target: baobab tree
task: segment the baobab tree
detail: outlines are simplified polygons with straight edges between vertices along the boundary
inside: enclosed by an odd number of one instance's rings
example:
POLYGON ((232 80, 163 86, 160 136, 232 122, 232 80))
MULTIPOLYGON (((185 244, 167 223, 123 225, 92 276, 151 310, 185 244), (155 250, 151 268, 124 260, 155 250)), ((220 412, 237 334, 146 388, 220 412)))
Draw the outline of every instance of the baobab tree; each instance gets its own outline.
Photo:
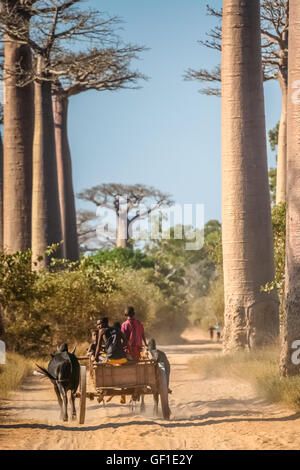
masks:
MULTIPOLYGON (((1 133, 0 131, 0 250, 4 249, 3 248, 3 145, 1 133)), ((3 122, 3 108, 1 103, 0 105, 0 125, 2 128, 3 122)))
MULTIPOLYGON (((35 81, 35 125, 33 155, 33 186, 32 209, 32 253, 34 262, 45 250, 47 246, 63 241, 62 221, 61 217, 57 166, 55 133, 52 100, 52 86, 61 76, 57 68, 55 57, 64 55, 66 50, 64 42, 77 39, 103 39, 108 33, 108 25, 114 20, 100 18, 97 12, 84 12, 73 5, 79 2, 57 1, 50 1, 48 9, 40 10, 31 29, 30 43, 35 59, 34 77, 35 81)), ((45 257, 38 267, 45 267, 48 261, 45 257)), ((62 256, 63 252, 59 250, 56 256, 62 256)), ((73 259, 79 256, 74 255, 73 259)))
MULTIPOLYGON (((30 73, 28 73, 27 80, 35 82, 35 121, 33 155, 32 227, 32 250, 34 263, 48 246, 62 241, 62 236, 58 187, 56 152, 52 99, 53 84, 58 82, 61 77, 66 78, 65 67, 61 68, 62 62, 62 57, 66 57, 70 40, 74 46, 77 40, 90 45, 99 44, 103 45, 110 44, 115 37, 113 26, 118 19, 108 17, 97 11, 84 11, 76 6, 81 0, 64 1, 60 0, 44 0, 33 4, 30 9, 31 21, 29 36, 24 34, 24 25, 18 21, 16 17, 2 20, 7 31, 14 34, 19 42, 29 44, 34 60, 30 73)), ((37 265, 44 268, 49 261, 45 258, 37 265)), ((61 255, 58 251, 57 256, 61 255)))
POLYGON ((72 175, 72 165, 67 126, 69 102, 70 97, 77 95, 90 90, 103 91, 113 91, 118 89, 135 87, 138 79, 146 77, 136 71, 130 71, 130 63, 144 48, 132 45, 112 46, 101 49, 93 49, 85 53, 69 54, 65 56, 56 57, 54 63, 55 70, 62 77, 53 84, 53 100, 54 120, 56 139, 56 150, 58 174, 58 181, 62 227, 62 232, 64 243, 64 257, 73 261, 77 260, 79 256, 75 203, 72 175))
MULTIPOLYGON (((51 164, 53 160, 51 137, 53 122, 52 113, 47 112, 47 99, 45 90, 50 86, 43 65, 47 60, 47 54, 50 42, 38 42, 36 33, 43 34, 47 32, 46 23, 43 31, 38 27, 32 28, 33 19, 45 15, 57 19, 57 14, 75 3, 79 0, 62 1, 16 0, 1 0, 1 13, 0 30, 4 35, 4 75, 5 91, 4 116, 4 218, 6 222, 4 229, 4 247, 10 252, 32 247, 34 259, 45 252, 46 246, 61 241, 60 226, 55 218, 59 217, 59 206, 56 202, 56 172, 51 164), (32 52, 36 52, 36 57, 32 61, 32 52), (33 90, 35 80, 35 104, 33 90), (44 135, 49 135, 48 141, 44 135)), ((49 35, 51 35, 53 22, 51 24, 49 35)))
POLYGON ((299 91, 300 63, 299 59, 300 43, 300 2, 297 0, 290 0, 289 56, 289 79, 288 102, 288 150, 287 173, 288 177, 287 184, 287 225, 286 250, 285 295, 282 335, 281 366, 281 373, 285 376, 290 376, 299 374, 298 354, 300 335, 300 249, 299 241, 300 225, 300 194, 299 189, 300 167, 299 155, 300 151, 300 106, 299 91))
MULTIPOLYGON (((115 213, 117 221, 117 228, 115 240, 115 245, 120 248, 133 247, 131 242, 133 225, 138 221, 148 216, 162 206, 171 206, 173 202, 169 194, 164 193, 152 187, 138 184, 134 185, 112 184, 104 184, 85 190, 78 195, 78 198, 84 201, 92 203, 98 208, 100 207, 108 209, 115 213), (142 204, 143 210, 139 211, 142 204)), ((87 216, 85 221, 86 223, 88 219, 87 216)))
POLYGON ((223 188, 222 211, 222 232, 225 302, 225 318, 224 345, 225 351, 248 347, 252 348, 262 344, 278 334, 279 322, 277 294, 268 294, 261 292, 261 287, 274 279, 273 247, 268 179, 264 100, 262 74, 259 0, 223 0, 222 61, 222 172, 223 188))
POLYGON ((4 37, 4 53, 5 57, 3 75, 5 90, 4 115, 4 138, 3 161, 4 186, 3 203, 3 211, 5 222, 3 237, 4 248, 10 253, 31 248, 31 205, 32 183, 32 155, 34 107, 33 100, 33 84, 27 82, 25 78, 32 67, 31 51, 26 41, 29 36, 29 27, 30 17, 28 10, 34 2, 29 0, 1 0, 0 5, 1 10, 0 29, 4 37), (20 42, 15 33, 17 25, 21 25, 24 41, 20 42))
MULTIPOLYGON (((286 170, 287 148, 287 98, 288 76, 288 40, 289 18, 289 0, 261 0, 261 19, 262 51, 262 64, 264 81, 278 80, 281 88, 282 100, 282 110, 279 130, 278 145, 276 187, 276 204, 283 203, 286 201, 286 170)), ((201 89, 201 93, 208 95, 221 96, 220 84, 221 78, 221 70, 220 66, 216 66, 213 70, 201 69, 199 70, 189 69, 185 75, 185 79, 190 80, 197 80, 202 83, 210 84, 201 89)), ((221 52, 222 48, 222 29, 219 25, 208 32, 208 39, 200 42, 204 46, 221 52)), ((208 13, 222 22, 222 11, 207 6, 208 13)))

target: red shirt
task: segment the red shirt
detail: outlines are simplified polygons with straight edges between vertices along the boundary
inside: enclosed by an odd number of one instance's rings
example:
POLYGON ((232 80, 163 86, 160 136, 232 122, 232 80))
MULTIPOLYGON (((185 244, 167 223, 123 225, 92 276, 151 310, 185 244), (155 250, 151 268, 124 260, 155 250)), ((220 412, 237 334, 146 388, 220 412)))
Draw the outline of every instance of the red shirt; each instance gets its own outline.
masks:
POLYGON ((141 349, 142 349, 143 339, 144 333, 144 329, 143 325, 139 320, 135 318, 131 318, 124 322, 121 329, 127 341, 128 348, 137 347, 141 349))

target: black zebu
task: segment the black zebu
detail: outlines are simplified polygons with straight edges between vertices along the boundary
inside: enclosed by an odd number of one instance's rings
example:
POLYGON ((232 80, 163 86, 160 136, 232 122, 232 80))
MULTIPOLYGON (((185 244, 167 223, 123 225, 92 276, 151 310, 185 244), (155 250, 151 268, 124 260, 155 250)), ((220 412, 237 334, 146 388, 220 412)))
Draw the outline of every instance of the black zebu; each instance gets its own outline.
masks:
POLYGON ((79 385, 80 371, 80 365, 74 353, 68 353, 68 346, 65 344, 59 348, 57 353, 53 355, 49 363, 47 370, 42 367, 38 366, 45 376, 49 378, 53 384, 61 411, 61 417, 64 421, 68 421, 68 414, 67 410, 68 402, 67 393, 70 389, 71 393, 72 421, 76 419, 75 396, 79 385))

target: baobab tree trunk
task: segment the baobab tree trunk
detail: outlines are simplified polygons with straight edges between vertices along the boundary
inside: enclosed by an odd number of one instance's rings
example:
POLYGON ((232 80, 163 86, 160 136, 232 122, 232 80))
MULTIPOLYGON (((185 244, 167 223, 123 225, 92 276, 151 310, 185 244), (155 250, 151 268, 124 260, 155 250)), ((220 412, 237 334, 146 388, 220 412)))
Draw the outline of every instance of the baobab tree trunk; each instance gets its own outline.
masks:
POLYGON ((68 98, 63 96, 58 95, 53 97, 53 106, 55 133, 56 149, 59 195, 61 219, 63 243, 63 254, 64 258, 74 261, 79 260, 79 251, 77 231, 75 201, 73 186, 72 171, 72 165, 71 156, 68 138, 67 120, 68 114, 68 98))
POLYGON ((293 357, 293 352, 298 353, 294 350, 299 348, 299 343, 295 345, 295 341, 300 341, 300 240, 299 236, 300 232, 300 188, 299 184, 300 178, 300 90, 300 4, 299 0, 290 0, 289 54, 289 75, 288 98, 288 129, 287 174, 287 222, 286 255, 285 296, 282 333, 281 368, 281 373, 286 376, 290 376, 299 374, 299 366, 293 357))
POLYGON ((25 250, 31 247, 31 206, 32 184, 32 153, 34 108, 33 107, 33 88, 32 84, 22 87, 17 86, 15 73, 17 66, 21 66, 24 73, 31 70, 31 53, 27 45, 20 45, 6 35, 4 43, 4 83, 5 89, 4 112, 4 145, 3 166, 4 184, 3 215, 5 222, 3 237, 4 248, 10 253, 20 250, 25 250))
POLYGON ((286 29, 283 33, 282 38, 282 46, 280 50, 279 63, 279 68, 278 73, 282 96, 282 113, 279 127, 278 144, 277 167, 276 196, 276 204, 285 203, 286 199, 287 171, 287 109, 288 87, 288 47, 289 35, 288 31, 289 25, 289 3, 288 1, 286 6, 285 23, 286 29))
POLYGON ((223 221, 223 248, 225 307, 224 350, 229 351, 241 348, 253 348, 265 343, 278 334, 279 324, 277 295, 261 293, 261 286, 274 279, 273 245, 269 196, 263 84, 261 56, 260 13, 259 0, 224 0, 223 5, 222 85, 222 133, 223 221))
POLYGON ((4 249, 3 248, 3 146, 1 132, 0 134, 0 250, 4 249))
POLYGON ((123 248, 128 248, 129 232, 128 234, 129 228, 129 224, 127 210, 119 212, 118 216, 117 234, 116 247, 123 248))
POLYGON ((287 167, 287 82, 281 75, 279 78, 282 94, 282 111, 280 123, 279 127, 278 144, 277 166, 276 187, 276 205, 286 202, 286 189, 287 167))
MULTIPOLYGON (((35 124, 33 154, 33 185, 32 208, 32 255, 33 263, 37 261, 38 257, 43 255, 48 246, 62 242, 62 237, 58 188, 54 125, 52 105, 51 86, 51 81, 43 81, 35 84, 35 124)), ((47 267, 49 260, 45 255, 42 261, 38 262, 37 266, 33 265, 33 267, 40 269, 47 267)), ((62 252, 61 248, 55 253, 54 257, 61 257, 62 252)))
POLYGON ((0 306, 0 340, 5 340, 5 332, 4 319, 4 315, 2 306, 0 306))

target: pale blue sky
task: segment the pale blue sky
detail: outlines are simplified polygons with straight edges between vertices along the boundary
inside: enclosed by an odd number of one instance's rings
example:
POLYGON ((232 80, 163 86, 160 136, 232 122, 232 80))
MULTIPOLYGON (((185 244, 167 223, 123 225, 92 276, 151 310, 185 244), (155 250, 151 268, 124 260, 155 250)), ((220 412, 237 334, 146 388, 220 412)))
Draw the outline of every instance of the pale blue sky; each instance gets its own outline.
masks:
MULTIPOLYGON (((205 6, 208 0, 87 0, 87 4, 114 15, 122 17, 125 22, 121 34, 124 40, 147 46, 151 49, 142 54, 142 60, 136 64, 140 71, 149 76, 149 81, 142 84, 143 88, 139 90, 127 90, 116 92, 88 92, 71 99, 70 110, 69 131, 73 162, 75 193, 98 184, 111 182, 129 184, 140 183, 154 186, 166 192, 170 192, 178 203, 205 204, 205 221, 214 218, 221 219, 220 103, 219 98, 205 96, 198 93, 199 84, 195 82, 184 82, 182 77, 187 68, 214 67, 220 60, 217 52, 204 48, 196 41, 205 37, 205 33, 215 21, 207 16, 205 6)), ((280 88, 275 82, 265 85, 267 129, 273 128, 280 117, 280 88)), ((212 4, 219 7, 222 0, 213 0, 212 4)), ((274 165, 274 156, 269 152, 270 163, 274 165)), ((78 208, 83 203, 77 202, 78 208)))

